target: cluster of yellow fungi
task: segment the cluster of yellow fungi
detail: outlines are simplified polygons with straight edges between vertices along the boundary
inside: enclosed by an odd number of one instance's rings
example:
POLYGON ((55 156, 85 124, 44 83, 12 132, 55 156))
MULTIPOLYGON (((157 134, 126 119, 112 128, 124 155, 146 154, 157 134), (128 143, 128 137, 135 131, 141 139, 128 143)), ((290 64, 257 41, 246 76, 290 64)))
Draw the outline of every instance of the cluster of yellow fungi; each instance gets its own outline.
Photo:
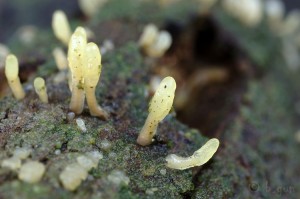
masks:
POLYGON ((150 57, 157 58, 163 56, 165 53, 170 47, 172 43, 172 38, 170 34, 166 31, 159 31, 157 27, 153 24, 147 24, 149 25, 145 26, 143 32, 139 41, 139 44, 142 49, 146 55, 150 57))
MULTIPOLYGON (((66 57, 64 50, 56 47, 53 51, 54 58, 59 70, 64 71, 68 66, 70 76, 69 81, 72 94, 69 108, 72 112, 67 115, 70 121, 77 115, 82 113, 86 96, 90 114, 106 120, 110 115, 99 106, 95 95, 96 87, 99 81, 102 67, 100 50, 96 44, 92 42, 88 43, 86 30, 82 27, 77 27, 73 34, 71 34, 71 29, 65 13, 61 11, 56 11, 53 16, 52 27, 56 36, 63 44, 68 45, 68 52, 66 57)), ((137 143, 142 146, 146 146, 151 144, 156 133, 159 124, 169 113, 172 107, 175 95, 176 85, 174 78, 170 77, 165 77, 159 84, 149 105, 149 114, 142 129, 137 139, 137 143)), ((64 187, 69 190, 74 190, 79 186, 81 182, 87 178, 87 174, 90 169, 97 166, 98 162, 102 157, 99 153, 93 152, 86 155, 78 157, 77 162, 66 167, 60 175, 60 179, 64 187)), ((158 31, 156 26, 151 24, 146 26, 139 42, 142 49, 151 57, 158 57, 162 56, 172 43, 172 39, 169 33, 165 31, 158 31)), ((219 141, 213 138, 191 156, 186 158, 171 154, 166 159, 167 163, 167 167, 180 170, 204 164, 211 158, 216 151, 219 145, 219 141)), ((32 183, 39 181, 45 171, 45 166, 39 162, 29 161, 21 167, 21 159, 30 155, 25 150, 19 151, 14 156, 2 162, 2 167, 7 167, 13 170, 19 170, 19 178, 24 181, 32 183)), ((10 54, 6 57, 5 70, 5 74, 12 92, 16 99, 20 100, 25 97, 25 93, 23 89, 18 75, 19 71, 19 66, 17 56, 10 54)), ((48 98, 45 80, 40 77, 34 78, 34 88, 41 101, 48 104, 48 98)), ((75 120, 78 126, 83 132, 87 131, 83 120, 79 118, 75 120)))
POLYGON ((69 67, 71 72, 71 76, 72 88, 71 87, 72 95, 70 105, 70 110, 77 114, 81 114, 83 110, 85 95, 86 95, 88 107, 92 116, 96 116, 104 119, 108 119, 108 113, 101 108, 98 104, 95 96, 95 92, 101 73, 102 66, 101 63, 101 56, 100 51, 98 47, 95 43, 87 43, 86 31, 82 27, 78 27, 72 35, 69 44, 68 55, 68 59, 69 67))
POLYGON ((10 170, 15 171, 18 173, 18 178, 23 181, 29 183, 35 183, 39 182, 42 178, 46 170, 45 165, 40 162, 32 160, 26 160, 30 155, 32 153, 32 149, 29 147, 24 147, 20 148, 16 148, 14 152, 13 151, 13 156, 9 158, 3 160, 1 164, 1 167, 6 168, 10 170), (22 165, 22 161, 27 161, 23 164, 22 165))

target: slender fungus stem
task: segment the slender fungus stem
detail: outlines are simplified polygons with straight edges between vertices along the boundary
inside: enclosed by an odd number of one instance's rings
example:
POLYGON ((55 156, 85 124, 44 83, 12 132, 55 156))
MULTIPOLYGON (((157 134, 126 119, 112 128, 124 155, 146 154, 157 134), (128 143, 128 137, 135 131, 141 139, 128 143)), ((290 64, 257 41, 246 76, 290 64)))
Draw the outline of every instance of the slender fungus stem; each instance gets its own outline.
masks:
POLYGON ((35 90, 38 95, 40 99, 43 103, 48 103, 48 99, 47 90, 44 79, 40 77, 36 77, 38 78, 35 78, 34 82, 34 86, 35 90))
POLYGON ((60 71, 65 70, 68 68, 68 62, 67 57, 65 53, 62 48, 56 47, 53 51, 52 53, 55 60, 57 66, 60 71))
POLYGON ((98 83, 100 76, 102 67, 101 62, 101 55, 98 46, 94 43, 88 43, 86 49, 86 57, 84 75, 84 87, 86 94, 87 102, 90 112, 91 116, 96 116, 106 120, 107 118, 108 120, 108 113, 106 112, 98 105, 97 100, 95 95, 96 87, 98 83))
POLYGON ((23 99, 25 97, 25 93, 23 89, 18 75, 19 71, 19 66, 17 57, 14 55, 11 54, 6 57, 5 72, 6 77, 8 81, 10 87, 14 96, 17 100, 23 99))
POLYGON ((155 93, 150 103, 149 108, 149 114, 147 119, 141 131, 137 140, 137 143, 143 146, 144 146, 148 145, 152 143, 152 139, 153 137, 156 133, 159 122, 163 120, 169 112, 172 106, 175 94, 176 84, 175 80, 171 77, 167 77, 163 79, 155 93))
POLYGON ((85 51, 87 41, 85 29, 81 27, 78 27, 75 31, 73 35, 72 35, 69 43, 68 56, 68 60, 70 69, 72 76, 72 95, 69 109, 76 114, 78 114, 82 113, 84 105, 84 98, 85 100, 84 91, 84 83, 83 74, 82 70, 84 61, 85 51))

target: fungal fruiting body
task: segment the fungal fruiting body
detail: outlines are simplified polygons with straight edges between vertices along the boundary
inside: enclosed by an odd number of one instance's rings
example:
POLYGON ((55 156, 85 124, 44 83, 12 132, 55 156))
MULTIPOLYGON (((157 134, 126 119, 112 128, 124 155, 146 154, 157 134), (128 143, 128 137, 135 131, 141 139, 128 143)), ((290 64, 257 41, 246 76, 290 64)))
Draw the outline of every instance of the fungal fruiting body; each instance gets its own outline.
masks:
POLYGON ((37 77, 36 79, 35 77, 34 83, 34 87, 36 92, 40 99, 43 103, 48 103, 48 99, 47 90, 45 83, 45 80, 43 78, 39 77, 37 77))
POLYGON ((159 31, 157 27, 152 24, 148 24, 150 25, 145 26, 144 30, 140 38, 139 43, 140 47, 142 48, 146 55, 150 56, 155 58, 160 57, 169 49, 172 43, 172 38, 170 34, 166 31, 159 31))
POLYGON ((91 151, 86 153, 85 154, 78 157, 77 158, 77 163, 73 163, 69 165, 63 170, 59 176, 60 180, 62 183, 65 189, 72 191, 74 191, 81 183, 83 181, 88 177, 88 173, 92 168, 96 168, 98 165, 99 161, 103 158, 103 154, 98 151, 91 151))
POLYGON ((76 114, 80 114, 83 110, 85 95, 84 90, 83 67, 87 41, 85 29, 81 27, 78 27, 75 31, 73 35, 72 35, 69 43, 68 56, 69 67, 71 72, 72 85, 71 87, 72 95, 69 109, 76 114))
POLYGON ((28 183, 34 183, 39 182, 44 174, 46 169, 45 170, 45 165, 39 162, 35 161, 30 161, 28 162, 27 162, 21 166, 18 176, 20 180, 21 180, 28 183))
POLYGON ((263 9, 262 2, 259 0, 250 0, 252 1, 246 0, 223 0, 222 2, 225 10, 231 15, 239 20, 246 25, 250 27, 252 27, 256 25, 261 21, 263 14, 263 9))
POLYGON ((21 166, 21 159, 17 157, 14 156, 7 159, 4 159, 1 164, 1 167, 8 168, 11 170, 16 170, 20 168, 21 166))
POLYGON ((52 20, 52 27, 55 35, 60 41, 66 45, 68 45, 70 37, 71 37, 71 29, 67 18, 64 12, 60 10, 58 10, 54 12, 52 20))
POLYGON ((87 178, 88 174, 87 170, 79 165, 78 163, 73 163, 75 164, 68 165, 62 172, 59 176, 60 179, 65 189, 72 191, 74 191, 81 183, 81 182, 87 178))
POLYGON ((157 27, 153 24, 147 24, 149 25, 145 26, 142 34, 139 41, 139 45, 144 48, 147 47, 151 46, 155 41, 155 39, 156 39, 159 32, 157 27))
POLYGON ((213 138, 206 142, 199 150, 195 151, 193 155, 189 157, 184 157, 178 156, 174 154, 168 155, 166 158, 167 164, 166 166, 173 169, 177 169, 182 170, 197 166, 200 166, 204 164, 209 161, 217 150, 219 146, 219 140, 215 138, 213 138))
POLYGON ((149 105, 149 114, 143 127, 138 137, 137 142, 139 144, 143 146, 145 146, 151 144, 153 136, 157 133, 156 132, 159 122, 163 120, 170 111, 172 106, 175 94, 176 84, 175 80, 171 77, 167 77, 163 79, 155 93, 149 105))
POLYGON ((57 66, 59 70, 64 70, 68 68, 68 62, 67 57, 65 53, 62 48, 56 47, 53 51, 52 53, 55 60, 57 66))
POLYGON ((10 87, 12 91, 15 98, 19 100, 24 98, 25 97, 25 93, 23 89, 18 75, 19 71, 19 66, 17 57, 14 55, 11 54, 6 57, 5 72, 6 77, 8 81, 10 87))
POLYGON ((90 115, 99 117, 103 119, 108 119, 108 114, 98 105, 97 100, 95 95, 96 87, 98 83, 101 73, 102 66, 101 63, 101 55, 98 46, 94 43, 88 43, 86 47, 85 65, 84 72, 84 88, 86 95, 87 103, 90 111, 90 115))
POLYGON ((148 56, 156 58, 159 57, 163 56, 165 52, 169 49, 172 43, 172 38, 170 34, 166 31, 161 31, 157 36, 155 42, 147 48, 145 50, 148 56))

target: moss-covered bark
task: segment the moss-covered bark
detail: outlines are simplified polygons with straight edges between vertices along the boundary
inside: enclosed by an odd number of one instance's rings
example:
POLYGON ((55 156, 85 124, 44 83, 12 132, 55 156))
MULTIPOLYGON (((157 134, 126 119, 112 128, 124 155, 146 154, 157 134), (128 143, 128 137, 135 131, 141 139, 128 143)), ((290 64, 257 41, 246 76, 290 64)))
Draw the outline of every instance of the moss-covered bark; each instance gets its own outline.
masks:
MULTIPOLYGON (((148 99, 145 95, 150 77, 150 71, 147 59, 141 55, 137 45, 138 37, 144 25, 149 22, 160 24, 171 18, 180 22, 186 22, 193 11, 197 10, 195 2, 189 3, 185 1, 163 9, 153 3, 139 4, 133 1, 121 1, 113 0, 105 6, 99 14, 88 22, 84 22, 77 19, 72 20, 72 25, 84 24, 91 28, 96 36, 93 40, 99 44, 106 38, 112 39, 117 47, 103 56, 103 68, 96 95, 101 106, 110 112, 111 118, 106 122, 90 116, 86 106, 83 114, 79 116, 85 121, 87 133, 81 132, 74 121, 69 122, 66 118, 70 96, 70 92, 66 81, 56 84, 53 80, 58 72, 50 54, 54 46, 60 45, 55 39, 50 29, 40 30, 34 43, 29 46, 22 46, 12 38, 6 44, 19 56, 24 67, 43 59, 45 64, 40 65, 36 71, 28 73, 45 77, 49 94, 49 104, 42 104, 38 99, 32 87, 32 77, 27 76, 25 85, 27 96, 23 101, 17 101, 9 94, 0 100, 0 160, 11 156, 15 148, 21 146, 33 146, 33 152, 30 158, 44 163, 47 169, 45 175, 40 183, 32 185, 19 181, 15 173, 0 167, 0 198, 255 198, 297 198, 299 194, 299 177, 300 159, 298 153, 300 147, 294 137, 299 127, 299 116, 296 112, 295 105, 299 96, 300 85, 298 75, 288 70, 284 61, 280 54, 281 50, 280 41, 266 27, 264 23, 253 30, 246 28, 216 8, 215 15, 221 26, 232 34, 239 42, 257 68, 260 76, 246 81, 247 88, 240 94, 238 112, 233 118, 229 112, 225 127, 216 135, 220 140, 221 146, 212 160, 201 168, 197 168, 181 171, 168 169, 165 165, 165 158, 170 152, 185 156, 190 155, 209 139, 196 130, 191 129, 179 122, 173 112, 159 126, 156 140, 151 146, 141 147, 136 144, 136 138, 147 116, 148 99), (89 176, 74 193, 63 189, 58 177, 65 166, 76 161, 76 157, 90 150, 102 151, 104 157, 99 163, 98 167, 89 172, 89 176)), ((231 95, 224 97, 230 99, 231 95)))

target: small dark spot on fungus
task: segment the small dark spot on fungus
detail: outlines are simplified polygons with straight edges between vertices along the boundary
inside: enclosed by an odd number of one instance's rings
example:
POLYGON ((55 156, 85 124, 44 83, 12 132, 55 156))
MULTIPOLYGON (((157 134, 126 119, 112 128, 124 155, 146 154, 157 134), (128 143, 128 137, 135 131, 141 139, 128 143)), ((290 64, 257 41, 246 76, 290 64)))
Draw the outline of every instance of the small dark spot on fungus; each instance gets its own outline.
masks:
POLYGON ((167 85, 165 85, 164 88, 167 88, 167 85))

